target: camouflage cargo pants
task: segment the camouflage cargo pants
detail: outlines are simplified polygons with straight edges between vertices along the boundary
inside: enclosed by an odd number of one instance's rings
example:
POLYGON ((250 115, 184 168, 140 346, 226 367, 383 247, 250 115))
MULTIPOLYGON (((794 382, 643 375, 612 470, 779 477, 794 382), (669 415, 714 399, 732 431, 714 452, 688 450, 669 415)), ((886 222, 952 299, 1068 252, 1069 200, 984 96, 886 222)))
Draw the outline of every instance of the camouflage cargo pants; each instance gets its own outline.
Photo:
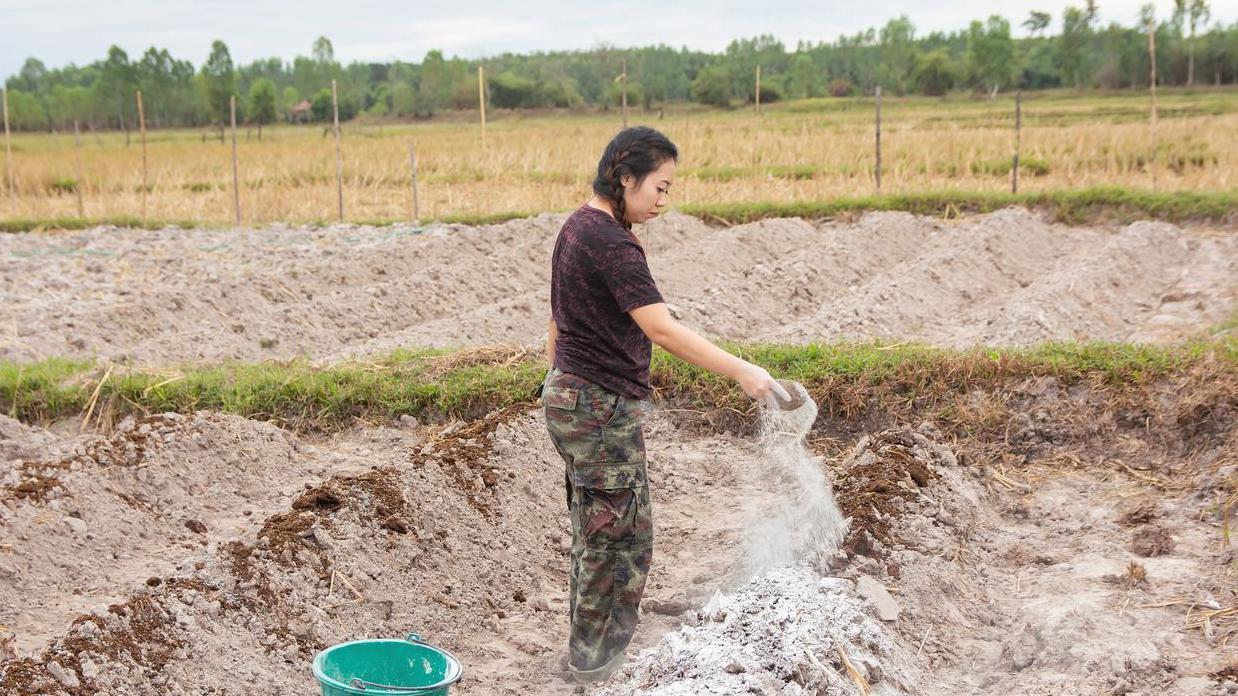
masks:
POLYGON ((565 482, 573 536, 570 571, 570 621, 569 662, 577 670, 597 669, 626 648, 636 628, 638 610, 651 562, 653 539, 652 520, 641 417, 643 404, 638 400, 618 395, 575 375, 552 368, 543 387, 543 407, 550 437, 566 464, 565 482))

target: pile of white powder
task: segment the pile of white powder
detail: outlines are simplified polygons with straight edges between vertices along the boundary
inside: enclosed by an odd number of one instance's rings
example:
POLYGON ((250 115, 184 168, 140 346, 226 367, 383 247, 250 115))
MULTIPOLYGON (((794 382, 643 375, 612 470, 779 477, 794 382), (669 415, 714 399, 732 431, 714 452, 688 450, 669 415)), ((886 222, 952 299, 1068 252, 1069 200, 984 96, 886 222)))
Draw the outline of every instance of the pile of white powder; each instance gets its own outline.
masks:
POLYGON ((718 593, 685 626, 642 653, 597 694, 603 696, 637 693, 653 696, 768 694, 860 694, 857 677, 874 693, 905 693, 914 659, 895 642, 848 579, 824 577, 815 569, 837 549, 848 529, 819 461, 806 450, 804 439, 816 418, 817 406, 800 385, 795 384, 804 404, 790 411, 763 409, 760 439, 765 457, 751 469, 752 499, 766 501, 749 509, 747 580, 731 597, 718 593))

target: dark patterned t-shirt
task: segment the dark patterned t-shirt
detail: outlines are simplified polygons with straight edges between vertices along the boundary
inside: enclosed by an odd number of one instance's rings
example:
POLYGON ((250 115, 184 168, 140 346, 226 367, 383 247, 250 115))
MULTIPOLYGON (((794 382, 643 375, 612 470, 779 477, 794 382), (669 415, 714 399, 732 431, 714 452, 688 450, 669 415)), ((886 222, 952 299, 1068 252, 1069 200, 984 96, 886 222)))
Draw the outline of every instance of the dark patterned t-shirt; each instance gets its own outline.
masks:
POLYGON ((634 309, 664 301, 651 275, 643 248, 613 217, 586 204, 571 214, 560 229, 552 257, 551 296, 552 315, 559 331, 555 347, 555 367, 584 378, 609 390, 634 399, 646 399, 650 394, 649 373, 652 343, 627 312, 634 309))

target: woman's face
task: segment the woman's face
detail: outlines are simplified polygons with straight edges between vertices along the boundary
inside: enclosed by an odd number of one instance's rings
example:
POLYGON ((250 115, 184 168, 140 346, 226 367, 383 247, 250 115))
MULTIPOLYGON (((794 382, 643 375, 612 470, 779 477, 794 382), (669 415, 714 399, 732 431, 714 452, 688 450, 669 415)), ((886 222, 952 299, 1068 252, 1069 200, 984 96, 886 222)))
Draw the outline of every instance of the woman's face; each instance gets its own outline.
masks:
POLYGON ((625 215, 630 223, 644 223, 656 216, 669 202, 669 191, 674 179, 676 164, 674 160, 668 159, 636 185, 634 177, 626 176, 622 180, 625 187, 625 215))

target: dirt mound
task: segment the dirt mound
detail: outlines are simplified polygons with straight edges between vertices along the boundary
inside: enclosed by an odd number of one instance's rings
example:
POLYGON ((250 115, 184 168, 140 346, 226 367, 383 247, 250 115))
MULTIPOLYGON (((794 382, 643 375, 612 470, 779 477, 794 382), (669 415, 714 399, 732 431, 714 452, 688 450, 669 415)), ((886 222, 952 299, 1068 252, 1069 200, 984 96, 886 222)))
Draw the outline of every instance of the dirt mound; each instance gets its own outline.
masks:
MULTIPOLYGON (((693 436, 662 414, 651 417, 647 433, 658 539, 653 572, 633 652, 649 649, 603 690, 619 694, 629 686, 676 694, 676 684, 724 689, 765 685, 791 693, 855 689, 857 674, 879 693, 1000 691, 1014 693, 1215 693, 1227 677, 1220 649, 1238 635, 1237 596, 1227 574, 1235 549, 1222 547, 1218 506, 1233 496, 1238 467, 1238 432, 1231 421, 1200 428, 1177 417, 1187 401, 1216 409, 1205 385, 1167 383, 1136 398, 1104 390, 1062 389, 1041 378, 1004 393, 966 395, 935 424, 900 425, 851 440, 816 439, 853 527, 829 580, 791 570, 746 585, 744 546, 749 496, 768 508, 781 504, 777 494, 749 487, 745 480, 764 455, 758 442, 722 434, 693 436), (1131 539, 1151 526, 1167 530, 1175 543, 1161 555, 1141 558, 1130 551, 1131 539), (1005 405, 982 420, 968 420, 968 403, 1005 405)), ((538 413, 505 412, 429 433, 366 428, 315 445, 320 452, 344 452, 348 470, 282 498, 275 513, 194 550, 142 541, 181 558, 129 581, 112 576, 124 600, 99 600, 71 622, 67 613, 47 617, 55 637, 44 650, 0 663, 0 682, 20 693, 207 693, 227 673, 252 692, 312 691, 308 663, 316 649, 345 639, 418 631, 462 657, 469 669, 462 693, 572 693, 557 671, 565 638, 567 533, 560 460, 546 438, 538 413)), ((71 476, 46 499, 5 502, 6 526, 95 492, 71 476)), ((71 595, 73 587, 14 585, 23 602, 51 606, 71 595)), ((146 446, 142 468, 173 467, 162 448, 176 446, 185 430, 170 443, 146 446)), ((94 450, 119 453, 118 471, 135 429, 124 427, 94 450)), ((202 535, 150 517, 145 527, 171 540, 202 535)), ((1 561, 37 557, 21 537, 9 536, 1 561)), ((275 437, 258 459, 272 464, 296 451, 275 437)), ((68 548, 54 533, 31 541, 68 548)), ((219 524, 202 514, 209 535, 219 524)))
POLYGON ((33 649, 63 629, 75 615, 121 600, 135 586, 174 571, 180 563, 258 525, 269 515, 284 508, 310 484, 343 469, 367 470, 374 461, 364 443, 335 443, 331 455, 274 426, 229 415, 201 412, 188 416, 171 413, 122 421, 110 435, 75 435, 62 439, 46 431, 30 428, 16 438, 0 438, 3 451, 22 454, 20 458, 4 457, 7 470, 0 487, 0 546, 8 550, 0 558, 0 623, 13 628, 19 650, 33 649))
MULTIPOLYGON (((342 640, 416 630, 463 657, 470 668, 465 689, 475 693, 506 693, 513 682, 540 693, 572 692, 557 674, 559 652, 565 640, 567 523, 563 500, 561 460, 545 435, 539 414, 500 412, 475 423, 457 423, 425 436, 391 430, 369 467, 298 490, 281 511, 207 546, 128 582, 116 576, 109 581, 129 595, 124 601, 102 600, 67 631, 52 619, 38 629, 61 634, 40 655, 2 664, 0 678, 31 693, 102 692, 124 688, 130 693, 200 693, 226 672, 257 692, 303 691, 313 688, 307 663, 315 650, 342 640)), ((710 550, 715 543, 737 547, 743 528, 733 487, 717 483, 758 453, 754 445, 726 437, 702 440, 677 437, 672 424, 655 418, 648 431, 662 440, 651 448, 661 533, 686 542, 664 549, 650 586, 641 640, 647 643, 678 623, 677 617, 726 583, 739 559, 710 550), (725 512, 717 521, 709 521, 706 511, 725 512)), ((65 585, 23 589, 23 601, 48 603, 73 592, 65 585)), ((279 462, 285 455, 271 449, 260 454, 260 461, 279 462)), ((32 554, 16 537, 14 547, 23 559, 32 554)), ((360 431, 335 443, 341 448, 360 438, 360 431)), ((174 530, 148 523, 152 536, 174 530)), ((147 451, 148 469, 160 455, 147 451)), ((77 483, 66 481, 62 491, 77 490, 77 483)), ((182 527, 178 532, 193 539, 197 534, 182 527)), ((18 515, 34 506, 22 501, 18 515)), ((202 515, 209 531, 215 521, 202 515)))
MULTIPOLYGON (((405 347, 538 343, 546 329, 550 251, 564 215, 545 215, 486 227, 376 228, 345 225, 318 229, 279 227, 247 231, 97 229, 63 234, 0 235, 0 324, 17 328, 0 339, 0 359, 31 360, 52 356, 105 358, 156 367, 183 361, 253 360, 301 355, 326 360, 405 347)), ((716 230, 693 218, 672 213, 649 223, 642 232, 655 276, 669 302, 688 324, 715 338, 793 342, 885 338, 964 347, 975 342, 1025 344, 1051 339, 1172 341, 1229 317, 1238 298, 1238 238, 1230 232, 1181 229, 1167 224, 1139 223, 1115 230, 1050 225, 1025 210, 1014 208, 953 222, 896 213, 872 213, 854 221, 816 224, 798 219, 770 220, 716 230)))

